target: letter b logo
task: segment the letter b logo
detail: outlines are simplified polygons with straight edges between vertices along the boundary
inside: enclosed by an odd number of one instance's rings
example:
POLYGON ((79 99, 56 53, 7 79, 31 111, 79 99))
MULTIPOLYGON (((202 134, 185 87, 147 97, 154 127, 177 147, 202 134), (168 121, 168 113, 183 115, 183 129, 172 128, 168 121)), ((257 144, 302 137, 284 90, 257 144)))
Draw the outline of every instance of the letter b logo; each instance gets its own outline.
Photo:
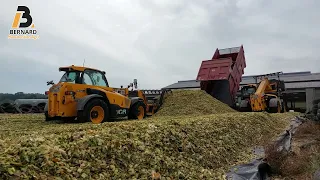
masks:
POLYGON ((25 6, 18 6, 17 10, 18 12, 16 12, 14 20, 12 26, 12 28, 24 28, 28 27, 32 25, 33 28, 34 25, 32 23, 32 17, 31 17, 29 8, 25 6), (20 21, 21 18, 23 18, 27 20, 26 22, 22 23, 20 21), (23 13, 20 12, 18 11, 23 11, 23 13), (22 14, 22 17, 21 15, 22 14))

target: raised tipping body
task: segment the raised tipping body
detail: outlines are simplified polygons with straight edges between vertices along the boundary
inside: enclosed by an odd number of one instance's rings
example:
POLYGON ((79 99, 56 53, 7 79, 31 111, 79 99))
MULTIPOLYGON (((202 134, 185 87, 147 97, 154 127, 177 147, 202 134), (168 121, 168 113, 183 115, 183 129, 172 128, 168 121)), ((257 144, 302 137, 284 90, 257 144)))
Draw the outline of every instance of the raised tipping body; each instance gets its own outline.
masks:
POLYGON ((244 68, 246 67, 245 59, 243 46, 231 48, 223 49, 216 49, 216 50, 211 60, 206 60, 202 61, 197 77, 197 80, 200 81, 200 85, 201 89, 212 95, 212 96, 225 103, 232 107, 236 106, 235 105, 235 98, 236 94, 239 89, 241 78, 244 72, 244 68))

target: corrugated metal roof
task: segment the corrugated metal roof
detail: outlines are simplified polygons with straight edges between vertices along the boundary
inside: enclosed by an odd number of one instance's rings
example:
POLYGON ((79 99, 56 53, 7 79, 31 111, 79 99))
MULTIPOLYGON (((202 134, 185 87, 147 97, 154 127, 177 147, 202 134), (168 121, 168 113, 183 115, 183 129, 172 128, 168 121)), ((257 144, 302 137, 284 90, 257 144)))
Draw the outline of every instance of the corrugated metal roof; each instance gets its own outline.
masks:
POLYGON ((188 88, 196 88, 200 87, 200 81, 193 80, 190 80, 186 81, 178 81, 178 82, 165 87, 163 88, 169 89, 173 89, 188 88))
MULTIPOLYGON (((285 74, 280 76, 280 80, 282 80, 286 82, 285 84, 286 88, 290 89, 301 88, 320 87, 320 73, 312 73, 312 74, 308 72, 296 72, 300 75, 294 74, 296 73, 285 74)), ((178 81, 178 82, 165 87, 166 88, 172 89, 185 88, 196 88, 200 87, 200 81, 192 80, 187 80, 185 81, 178 81)), ((256 82, 252 76, 247 76, 242 78, 242 82, 240 84, 242 85, 256 82)), ((276 78, 278 77, 269 77, 269 79, 276 78)))
MULTIPOLYGON (((280 76, 289 76, 304 75, 310 75, 311 73, 311 71, 301 71, 299 72, 290 72, 281 74, 280 76)), ((242 76, 242 78, 250 78, 254 76, 259 76, 257 75, 250 75, 248 76, 242 76)), ((316 74, 318 73, 314 73, 312 74, 316 74)))
MULTIPOLYGON (((286 82, 296 82, 313 81, 320 81, 320 73, 313 73, 315 74, 311 74, 295 75, 296 76, 290 75, 291 76, 280 75, 280 80, 282 80, 286 82)), ((242 82, 239 84, 242 84, 255 83, 255 79, 252 76, 242 77, 242 82)), ((277 79, 277 77, 275 76, 270 76, 269 79, 277 79)))

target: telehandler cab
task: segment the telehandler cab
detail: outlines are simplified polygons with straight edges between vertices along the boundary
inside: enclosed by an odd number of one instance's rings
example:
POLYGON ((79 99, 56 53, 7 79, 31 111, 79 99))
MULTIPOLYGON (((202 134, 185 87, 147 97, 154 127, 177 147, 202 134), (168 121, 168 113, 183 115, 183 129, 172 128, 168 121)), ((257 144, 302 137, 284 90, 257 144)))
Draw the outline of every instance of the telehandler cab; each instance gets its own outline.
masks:
POLYGON ((75 120, 78 122, 84 122, 91 121, 92 123, 99 124, 112 118, 127 117, 130 119, 136 119, 140 120, 144 118, 148 115, 153 115, 158 110, 162 103, 163 96, 168 91, 162 91, 156 95, 161 96, 157 99, 153 96, 153 98, 148 100, 145 95, 143 90, 134 90, 133 85, 137 88, 137 80, 129 85, 128 88, 114 88, 110 87, 103 71, 87 67, 77 66, 72 65, 67 67, 60 67, 59 70, 65 73, 57 84, 55 84, 51 81, 46 83, 53 86, 46 93, 48 96, 48 102, 45 108, 45 113, 46 121, 57 119, 62 119, 75 120), (132 90, 128 89, 132 86, 132 90))

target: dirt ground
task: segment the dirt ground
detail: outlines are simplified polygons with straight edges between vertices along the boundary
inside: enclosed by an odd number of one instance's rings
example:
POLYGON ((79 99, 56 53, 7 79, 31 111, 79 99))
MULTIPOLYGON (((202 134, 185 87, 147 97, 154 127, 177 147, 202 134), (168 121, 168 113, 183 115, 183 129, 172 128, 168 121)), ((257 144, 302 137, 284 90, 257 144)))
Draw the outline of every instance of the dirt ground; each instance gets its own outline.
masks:
POLYGON ((273 180, 295 179, 299 180, 320 179, 320 174, 317 179, 314 174, 318 174, 320 169, 320 124, 312 121, 306 121, 298 127, 297 131, 294 133, 292 141, 292 152, 286 155, 273 153, 273 154, 269 152, 268 156, 272 158, 272 162, 269 162, 274 169, 273 171, 279 175, 272 177, 273 180))

